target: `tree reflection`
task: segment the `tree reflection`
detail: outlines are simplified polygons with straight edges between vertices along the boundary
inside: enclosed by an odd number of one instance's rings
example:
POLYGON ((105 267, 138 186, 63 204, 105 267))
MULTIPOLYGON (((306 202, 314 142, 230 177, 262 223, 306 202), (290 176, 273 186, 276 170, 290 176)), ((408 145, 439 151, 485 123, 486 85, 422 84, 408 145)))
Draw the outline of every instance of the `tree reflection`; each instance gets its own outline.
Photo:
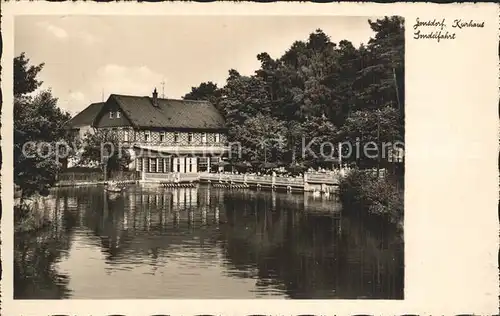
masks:
POLYGON ((15 261, 16 282, 15 291, 16 298, 68 298, 71 294, 68 289, 69 278, 56 269, 57 264, 69 251, 74 229, 85 231, 78 241, 102 252, 107 271, 130 269, 135 266, 150 266, 150 273, 155 274, 173 256, 187 256, 196 261, 199 269, 212 265, 222 267, 225 275, 231 278, 256 279, 255 291, 257 296, 279 295, 294 298, 386 298, 402 298, 404 269, 402 243, 397 234, 384 224, 368 220, 342 216, 335 201, 311 198, 306 195, 269 192, 241 191, 228 191, 206 187, 170 189, 150 189, 131 187, 122 195, 109 195, 100 188, 83 188, 59 190, 50 213, 52 224, 49 230, 33 236, 16 236, 15 261))
POLYGON ((395 238, 388 227, 367 227, 362 219, 350 218, 341 218, 332 214, 309 214, 304 210, 291 207, 290 201, 282 200, 276 201, 278 211, 271 211, 272 199, 268 194, 254 194, 253 200, 242 194, 229 197, 225 201, 228 218, 232 219, 223 236, 225 252, 231 265, 231 275, 247 278, 252 271, 258 279, 257 286, 263 295, 271 289, 284 289, 290 298, 341 298, 346 299, 362 297, 373 298, 403 298, 403 266, 402 245, 398 243, 390 245, 388 240, 395 238), (343 229, 339 233, 340 221, 343 229))
POLYGON ((43 200, 44 212, 51 223, 47 228, 36 234, 30 234, 24 233, 15 235, 14 250, 14 299, 53 299, 68 298, 70 294, 68 289, 69 277, 57 271, 55 266, 60 259, 66 255, 71 246, 72 230, 77 221, 74 213, 63 211, 68 209, 68 196, 62 196, 51 197, 43 200), (44 203, 48 201, 52 201, 55 203, 44 203))

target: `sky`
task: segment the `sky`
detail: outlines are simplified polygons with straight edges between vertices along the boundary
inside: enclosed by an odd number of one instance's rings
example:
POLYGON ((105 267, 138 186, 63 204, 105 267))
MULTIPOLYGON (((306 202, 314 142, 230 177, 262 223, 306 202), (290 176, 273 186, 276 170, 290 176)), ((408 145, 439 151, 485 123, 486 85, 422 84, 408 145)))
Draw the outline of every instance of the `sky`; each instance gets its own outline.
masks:
POLYGON ((58 98, 60 107, 74 115, 92 103, 106 100, 110 94, 121 94, 149 96, 156 86, 160 95, 169 98, 180 98, 202 82, 213 81, 220 87, 224 86, 229 69, 235 69, 243 75, 251 75, 260 66, 256 56, 262 52, 267 52, 273 58, 279 58, 296 40, 306 40, 309 34, 320 28, 336 42, 347 39, 357 46, 368 41, 374 35, 367 21, 377 17, 293 16, 73 16, 18 16, 15 21, 15 56, 24 51, 33 64, 46 63, 39 77, 44 83, 40 89, 51 89, 54 96, 58 98))

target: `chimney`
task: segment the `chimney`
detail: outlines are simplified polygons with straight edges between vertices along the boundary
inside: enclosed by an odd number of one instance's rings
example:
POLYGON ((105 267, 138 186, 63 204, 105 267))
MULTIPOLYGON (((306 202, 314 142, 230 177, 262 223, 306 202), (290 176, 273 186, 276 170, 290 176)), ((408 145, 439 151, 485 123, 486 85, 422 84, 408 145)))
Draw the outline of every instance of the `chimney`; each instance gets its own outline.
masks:
POLYGON ((156 107, 158 107, 158 94, 156 88, 155 88, 152 95, 153 96, 152 101, 153 101, 153 105, 156 107))

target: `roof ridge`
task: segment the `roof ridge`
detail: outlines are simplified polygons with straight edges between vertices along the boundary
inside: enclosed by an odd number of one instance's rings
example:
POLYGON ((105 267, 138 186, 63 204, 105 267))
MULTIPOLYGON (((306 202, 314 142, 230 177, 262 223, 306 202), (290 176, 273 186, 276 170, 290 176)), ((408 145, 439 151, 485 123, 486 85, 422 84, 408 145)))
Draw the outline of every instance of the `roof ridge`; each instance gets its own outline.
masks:
MULTIPOLYGON (((177 98, 158 98, 158 100, 175 101, 189 102, 202 103, 211 103, 210 101, 206 100, 196 100, 177 98)), ((116 94, 112 93, 114 94, 110 94, 110 96, 124 97, 131 98, 145 98, 152 99, 152 97, 150 96, 129 95, 123 94, 116 94)))

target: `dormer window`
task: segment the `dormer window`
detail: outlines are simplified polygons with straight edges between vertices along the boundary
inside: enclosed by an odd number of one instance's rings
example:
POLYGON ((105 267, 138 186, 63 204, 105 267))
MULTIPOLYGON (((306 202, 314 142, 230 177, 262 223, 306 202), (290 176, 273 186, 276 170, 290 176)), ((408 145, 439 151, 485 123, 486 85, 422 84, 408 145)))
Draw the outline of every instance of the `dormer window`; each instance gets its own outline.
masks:
POLYGON ((207 133, 202 133, 202 143, 207 143, 207 133))
POLYGON ((150 140, 150 131, 145 131, 145 135, 144 133, 145 137, 145 142, 149 142, 150 140))
POLYGON ((188 133, 188 141, 190 144, 193 140, 193 133, 188 133))
POLYGON ((179 134, 180 133, 176 132, 174 134, 174 143, 177 143, 179 140, 179 134))
POLYGON ((216 144, 217 143, 221 142, 220 141, 220 137, 219 133, 216 133, 214 136, 216 144))
POLYGON ((120 118, 121 114, 120 111, 117 111, 116 114, 116 118, 120 118))
POLYGON ((109 118, 112 119, 114 118, 114 112, 110 111, 109 114, 109 118))

